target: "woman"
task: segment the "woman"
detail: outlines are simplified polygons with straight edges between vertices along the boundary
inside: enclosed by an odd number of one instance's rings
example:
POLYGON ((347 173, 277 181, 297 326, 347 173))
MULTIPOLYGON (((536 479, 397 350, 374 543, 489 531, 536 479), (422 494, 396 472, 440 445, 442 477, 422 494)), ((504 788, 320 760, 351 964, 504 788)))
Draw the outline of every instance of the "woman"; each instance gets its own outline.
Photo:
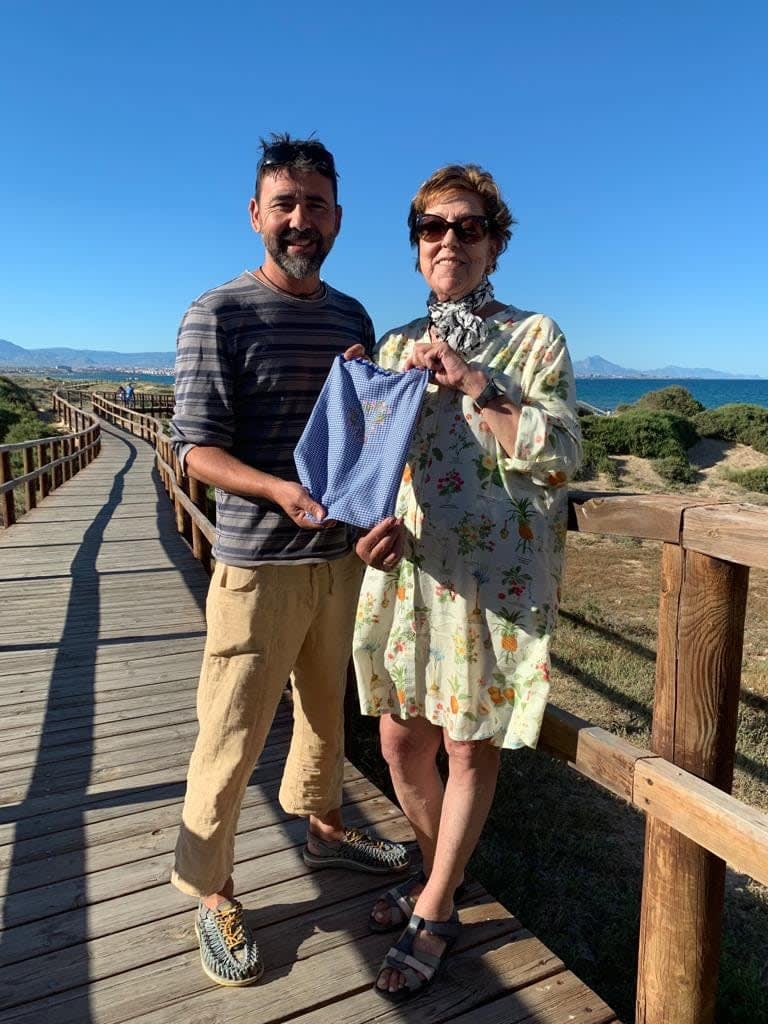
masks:
POLYGON ((408 217, 411 244, 418 248, 417 266, 430 288, 428 315, 386 334, 377 348, 377 362, 387 369, 428 368, 432 374, 398 497, 395 517, 378 525, 358 542, 358 552, 369 565, 361 592, 355 642, 355 661, 363 713, 381 716, 381 743, 399 801, 413 827, 423 857, 423 871, 390 891, 373 907, 369 925, 374 932, 407 927, 382 964, 374 990, 396 1002, 413 996, 430 982, 459 933, 454 898, 489 811, 498 773, 500 749, 536 745, 549 688, 549 647, 557 610, 566 525, 567 483, 580 462, 580 437, 571 364, 562 334, 552 319, 495 301, 489 278, 510 238, 513 219, 491 175, 474 165, 452 165, 438 170, 418 189, 408 217), (434 760, 443 741, 450 771, 445 788, 434 760))

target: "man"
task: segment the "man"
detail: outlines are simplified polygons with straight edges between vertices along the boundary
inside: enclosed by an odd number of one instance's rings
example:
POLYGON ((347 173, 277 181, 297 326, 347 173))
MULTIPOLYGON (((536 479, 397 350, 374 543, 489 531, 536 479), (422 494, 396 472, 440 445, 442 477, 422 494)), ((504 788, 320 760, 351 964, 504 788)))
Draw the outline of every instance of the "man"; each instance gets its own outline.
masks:
POLYGON ((309 818, 304 860, 313 867, 337 866, 378 873, 405 870, 409 859, 403 846, 344 829, 340 810, 343 766, 343 695, 362 565, 352 550, 353 534, 343 523, 324 522, 325 511, 298 482, 292 453, 336 354, 354 357, 370 351, 374 335, 370 319, 360 303, 323 283, 318 272, 340 229, 342 211, 337 202, 337 177, 332 156, 318 140, 292 140, 286 133, 263 143, 250 210, 251 225, 262 236, 265 252, 262 266, 200 296, 185 314, 178 335, 173 443, 189 474, 216 487, 216 564, 208 595, 206 644, 198 692, 199 733, 190 763, 185 803, 172 881, 182 891, 200 899, 196 922, 204 971, 222 985, 247 985, 257 980, 263 969, 260 953, 233 892, 234 836, 246 784, 263 747, 286 679, 293 674, 294 731, 278 797, 285 811, 309 818))

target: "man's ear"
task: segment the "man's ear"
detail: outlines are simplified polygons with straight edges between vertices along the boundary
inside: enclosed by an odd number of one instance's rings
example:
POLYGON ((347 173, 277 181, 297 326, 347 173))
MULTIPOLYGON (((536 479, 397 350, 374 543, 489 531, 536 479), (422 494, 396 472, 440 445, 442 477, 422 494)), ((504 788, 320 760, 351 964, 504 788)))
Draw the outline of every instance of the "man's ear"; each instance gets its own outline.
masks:
POLYGON ((251 225, 254 231, 260 234, 261 230, 259 211, 257 199, 254 197, 250 199, 248 208, 251 225))
POLYGON ((337 204, 336 209, 336 214, 335 237, 339 234, 341 226, 343 210, 341 206, 337 204))

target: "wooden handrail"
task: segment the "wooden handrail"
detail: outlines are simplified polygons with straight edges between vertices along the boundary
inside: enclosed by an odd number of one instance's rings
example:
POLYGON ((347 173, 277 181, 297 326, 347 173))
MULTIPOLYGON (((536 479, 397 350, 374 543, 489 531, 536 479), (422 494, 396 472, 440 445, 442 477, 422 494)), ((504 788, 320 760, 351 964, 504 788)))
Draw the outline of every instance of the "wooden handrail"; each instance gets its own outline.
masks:
POLYGON ((768 814, 746 804, 655 754, 550 704, 546 710, 538 748, 570 764, 581 774, 629 802, 638 809, 670 826, 727 862, 736 870, 749 875, 763 884, 768 884, 768 814))
POLYGON ((24 487, 26 512, 32 509, 51 492, 93 460, 100 451, 100 425, 94 417, 65 399, 57 392, 53 392, 52 403, 54 411, 65 425, 75 431, 65 435, 58 435, 0 446, 0 526, 7 528, 15 524, 19 515, 14 494, 18 488, 24 487), (16 476, 13 471, 11 455, 22 454, 23 474, 16 476))
POLYGON ((122 403, 109 400, 101 394, 93 393, 92 400, 94 411, 109 422, 118 425, 151 444, 155 450, 155 463, 166 491, 174 506, 178 531, 190 545, 194 555, 203 565, 209 575, 212 570, 211 551, 215 530, 208 515, 208 503, 206 487, 202 483, 184 474, 165 431, 166 422, 155 417, 126 406, 122 403))

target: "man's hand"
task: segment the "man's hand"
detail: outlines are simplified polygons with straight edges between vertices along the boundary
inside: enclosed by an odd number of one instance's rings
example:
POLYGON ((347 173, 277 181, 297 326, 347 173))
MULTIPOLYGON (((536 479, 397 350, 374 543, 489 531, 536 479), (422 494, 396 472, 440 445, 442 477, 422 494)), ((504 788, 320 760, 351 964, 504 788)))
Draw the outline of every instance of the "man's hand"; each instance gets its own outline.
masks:
POLYGON ((313 499, 302 485, 289 481, 280 481, 279 486, 275 489, 274 500, 298 527, 310 530, 320 530, 335 525, 336 520, 325 520, 326 514, 325 508, 313 499), (306 518, 312 515, 312 519, 306 518))
POLYGON ((388 572, 395 568, 402 558, 404 550, 405 533, 402 520, 394 517, 390 517, 377 524, 358 539, 355 548, 357 554, 366 564, 382 571, 388 572))
POLYGON ((344 350, 343 357, 346 362, 357 358, 367 358, 365 349, 363 345, 358 343, 344 350))

